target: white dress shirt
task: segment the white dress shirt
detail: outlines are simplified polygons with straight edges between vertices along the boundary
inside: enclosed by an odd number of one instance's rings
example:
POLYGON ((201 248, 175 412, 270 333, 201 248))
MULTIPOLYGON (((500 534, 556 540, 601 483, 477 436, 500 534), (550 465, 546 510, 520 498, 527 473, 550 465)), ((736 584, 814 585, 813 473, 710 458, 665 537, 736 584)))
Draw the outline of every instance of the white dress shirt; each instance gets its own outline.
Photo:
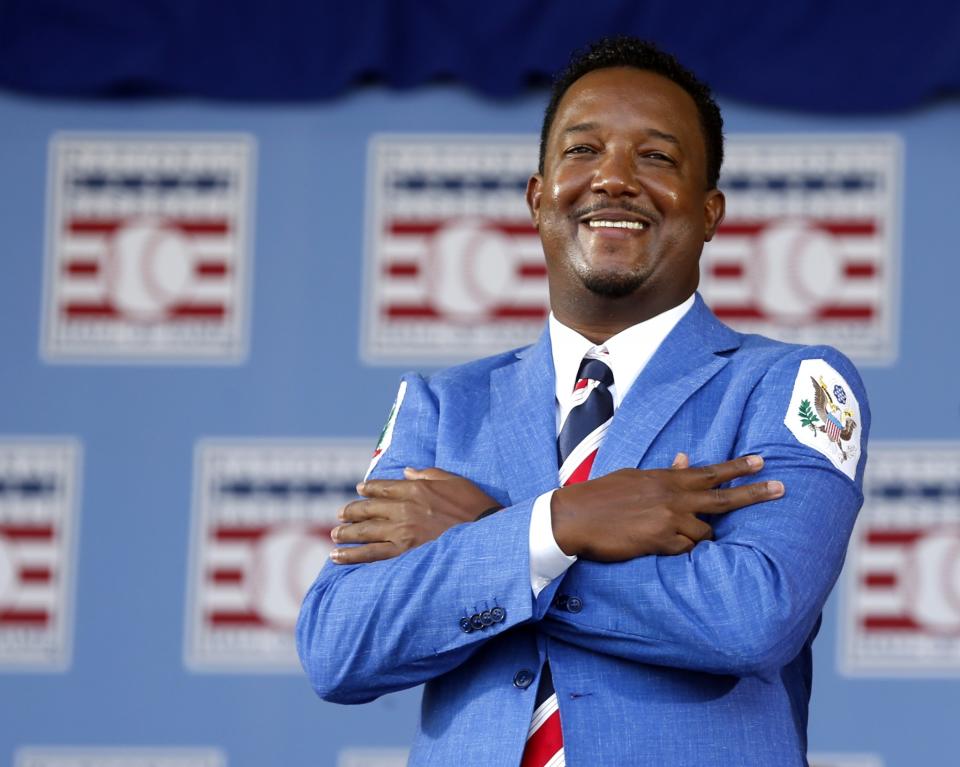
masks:
MULTIPOLYGON (((619 332, 601 345, 597 345, 574 330, 560 323, 551 312, 549 319, 549 327, 554 368, 556 373, 556 392, 557 434, 573 406, 572 399, 573 389, 582 360, 589 353, 607 363, 613 373, 614 383, 610 389, 615 410, 664 339, 693 305, 696 298, 692 294, 686 301, 658 315, 619 332)), ((533 506, 529 534, 531 584, 535 597, 554 579, 563 573, 577 558, 565 554, 556 543, 553 533, 551 519, 551 499, 554 491, 549 491, 536 499, 533 506)))

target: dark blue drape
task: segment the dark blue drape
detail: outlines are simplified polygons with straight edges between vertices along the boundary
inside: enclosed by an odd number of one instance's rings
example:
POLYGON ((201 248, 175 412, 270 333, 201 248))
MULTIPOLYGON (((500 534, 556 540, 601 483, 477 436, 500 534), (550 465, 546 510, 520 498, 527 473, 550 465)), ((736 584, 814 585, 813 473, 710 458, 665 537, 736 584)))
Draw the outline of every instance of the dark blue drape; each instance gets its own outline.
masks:
POLYGON ((244 100, 307 100, 329 98, 362 81, 379 81, 400 89, 446 78, 493 97, 509 97, 558 70, 572 49, 602 34, 633 33, 659 42, 711 83, 721 96, 763 104, 826 112, 871 112, 897 110, 960 91, 960 4, 954 0, 888 3, 835 0, 687 3, 668 0, 624 0, 471 2, 394 0, 231 2, 215 0, 0 0, 0 88, 62 96, 105 96, 167 94, 244 100))

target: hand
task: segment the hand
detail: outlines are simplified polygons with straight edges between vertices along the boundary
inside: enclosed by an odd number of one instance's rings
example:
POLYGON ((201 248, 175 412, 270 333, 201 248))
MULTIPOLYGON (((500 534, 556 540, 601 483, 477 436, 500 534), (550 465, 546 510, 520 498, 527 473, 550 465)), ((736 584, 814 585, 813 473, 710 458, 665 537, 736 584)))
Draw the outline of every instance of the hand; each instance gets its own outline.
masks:
POLYGON ((778 498, 785 494, 782 483, 775 481, 763 482, 722 489, 717 486, 736 478, 757 473, 763 466, 763 458, 753 455, 699 468, 690 468, 687 455, 680 453, 670 469, 653 470, 623 469, 599 478, 561 488, 554 492, 551 503, 553 531, 557 543, 565 553, 596 561, 615 562, 651 554, 675 555, 690 551, 698 542, 712 537, 712 527, 695 516, 699 514, 721 514, 753 504, 778 498))
POLYGON ((418 470, 406 468, 403 480, 371 480, 358 484, 357 492, 366 499, 350 502, 337 514, 340 520, 347 523, 334 528, 330 536, 336 544, 355 543, 363 545, 335 549, 329 556, 337 564, 356 564, 391 558, 436 538, 452 526, 473 521, 484 511, 500 505, 468 479, 436 468, 418 470))

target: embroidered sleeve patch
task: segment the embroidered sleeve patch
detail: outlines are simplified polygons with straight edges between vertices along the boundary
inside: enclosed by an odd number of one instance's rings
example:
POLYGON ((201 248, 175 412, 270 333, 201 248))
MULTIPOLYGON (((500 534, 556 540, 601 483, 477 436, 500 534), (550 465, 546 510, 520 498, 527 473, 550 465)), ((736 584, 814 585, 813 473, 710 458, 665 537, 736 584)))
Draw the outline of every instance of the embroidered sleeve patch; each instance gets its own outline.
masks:
POLYGON ((784 418, 784 423, 797 440, 826 456, 834 465, 854 480, 860 457, 861 431, 861 415, 857 399, 847 381, 823 359, 808 359, 801 362, 788 409, 784 418))
POLYGON ((382 430, 368 468, 364 477, 364 481, 368 478, 391 443, 395 424, 405 394, 407 383, 406 381, 402 381, 387 420, 382 430))

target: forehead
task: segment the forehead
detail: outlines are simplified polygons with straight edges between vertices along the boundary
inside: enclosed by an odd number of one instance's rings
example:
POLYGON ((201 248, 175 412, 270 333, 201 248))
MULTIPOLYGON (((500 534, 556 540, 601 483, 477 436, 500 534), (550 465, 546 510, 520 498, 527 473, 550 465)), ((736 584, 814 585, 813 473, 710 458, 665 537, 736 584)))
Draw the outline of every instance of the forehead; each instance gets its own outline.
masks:
POLYGON ((550 141, 576 125, 589 124, 608 129, 654 129, 672 134, 680 139, 687 151, 705 151, 698 110, 692 97, 682 87, 665 77, 654 72, 630 67, 610 67, 591 71, 574 82, 560 100, 550 134, 550 141))

